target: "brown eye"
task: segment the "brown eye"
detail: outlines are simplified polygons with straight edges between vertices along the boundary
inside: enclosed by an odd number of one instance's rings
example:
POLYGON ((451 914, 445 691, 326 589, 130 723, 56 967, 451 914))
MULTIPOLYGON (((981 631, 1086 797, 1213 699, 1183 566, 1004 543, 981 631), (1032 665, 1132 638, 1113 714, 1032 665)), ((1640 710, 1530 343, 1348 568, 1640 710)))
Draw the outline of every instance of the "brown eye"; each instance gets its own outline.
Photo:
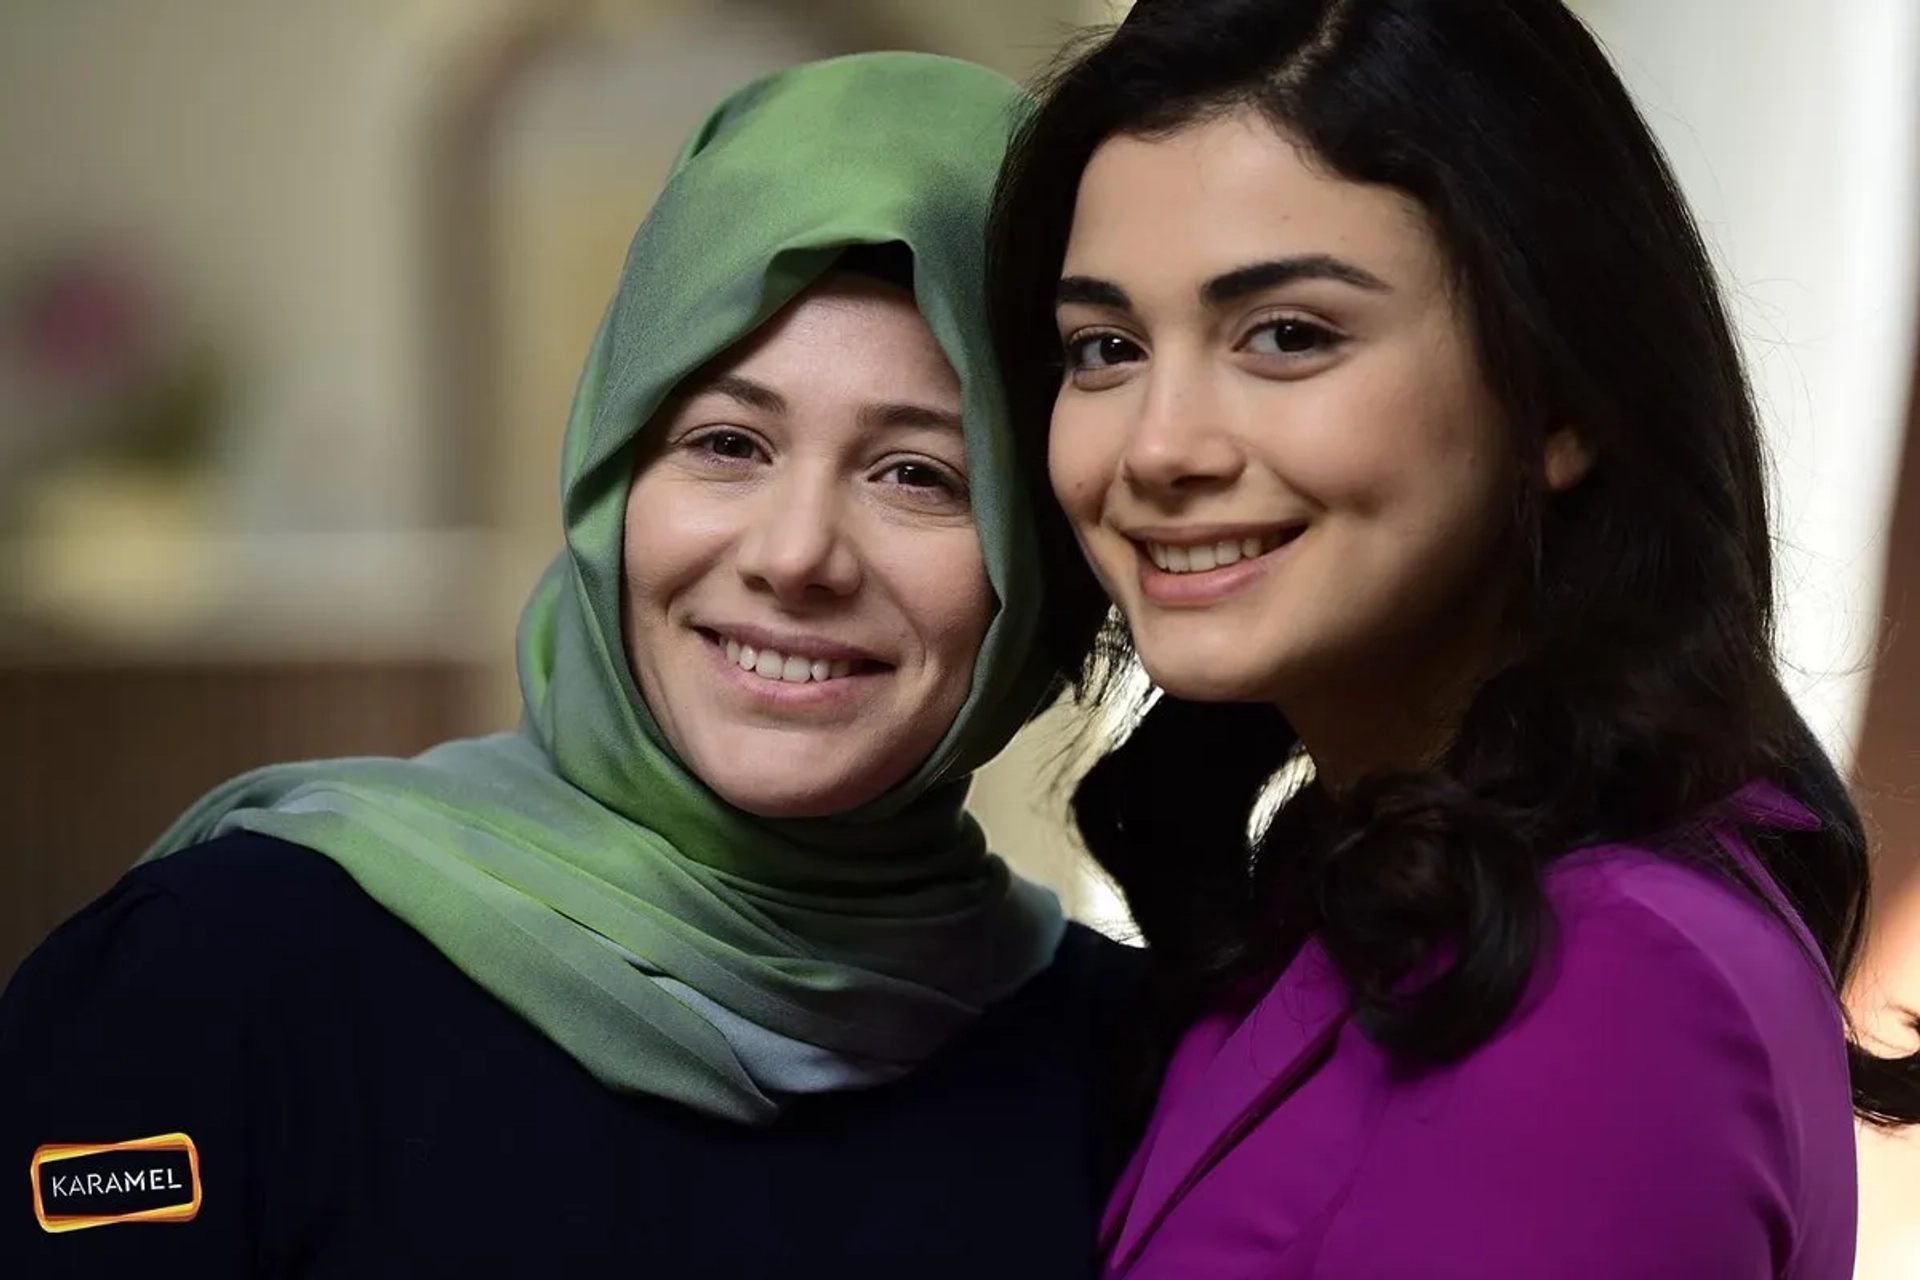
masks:
POLYGON ((1251 331, 1243 343, 1246 348, 1259 354, 1293 357, 1315 354, 1337 345, 1339 336, 1326 327, 1296 318, 1282 318, 1263 323, 1251 331))
POLYGON ((752 437, 744 432, 728 429, 719 429, 704 434, 690 442, 696 450, 714 457, 735 461, 746 461, 754 459, 759 454, 759 447, 752 437))
POLYGON ((953 500, 964 502, 969 499, 965 482, 945 467, 930 462, 917 460, 903 460, 887 466, 878 476, 881 483, 906 491, 918 499, 946 501, 953 500))
POLYGON ((1071 339, 1066 345, 1067 366, 1073 371, 1096 371, 1140 360, 1143 353, 1137 344, 1120 334, 1109 332, 1095 332, 1071 339))
POLYGON ((896 465, 889 471, 897 483, 908 487, 923 488, 950 487, 950 482, 940 470, 928 464, 907 462, 896 465))

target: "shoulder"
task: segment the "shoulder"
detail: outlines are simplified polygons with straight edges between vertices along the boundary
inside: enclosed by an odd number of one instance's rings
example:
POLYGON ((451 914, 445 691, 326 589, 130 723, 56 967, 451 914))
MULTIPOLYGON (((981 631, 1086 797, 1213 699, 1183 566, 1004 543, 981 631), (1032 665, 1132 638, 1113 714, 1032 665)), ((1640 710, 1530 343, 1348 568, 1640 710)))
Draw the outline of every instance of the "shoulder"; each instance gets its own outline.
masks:
POLYGON ((1078 923, 1069 923, 1050 965, 1018 991, 992 1007, 918 1074, 933 1072, 941 1076, 971 1075, 981 1080, 1018 1079, 1033 1085, 1046 1078, 1063 1090, 1100 1092, 1113 1074, 1133 1062, 1138 1042, 1136 1013, 1148 983, 1147 957, 1141 950, 1119 944, 1078 923))
POLYGON ((1613 845, 1576 851, 1550 872, 1546 884, 1553 924, 1529 1000, 1590 1000, 1600 995, 1599 979, 1632 989, 1634 999, 1618 1013, 1652 1025, 1698 1019, 1700 1002, 1707 1001, 1770 1055, 1796 1056, 1795 1047, 1809 1041, 1827 1051, 1844 1044, 1844 1021, 1822 961, 1783 903, 1778 910, 1725 870, 1639 846, 1613 845))
POLYGON ((1028 1016, 1039 1022, 1045 1036, 1077 1043, 1081 1053, 1102 1064, 1100 1074, 1128 1070, 1154 1050, 1141 1017, 1153 980, 1149 957, 1144 949, 1119 943, 1078 922, 1070 923, 1048 971, 1029 986, 1028 1016))
POLYGON ((1508 1022, 1461 1066, 1469 1074, 1551 1076, 1559 1087, 1577 1081, 1590 1100, 1647 1086, 1639 1071, 1652 1072, 1664 1090, 1752 1088, 1769 1114, 1803 1094, 1846 1097, 1845 1021, 1818 956, 1804 946, 1793 925, 1726 873, 1638 846, 1609 846, 1576 851, 1553 868, 1545 882, 1549 912, 1527 991, 1508 1022))
POLYGON ((994 1082, 986 1092, 1001 1119, 1026 1111, 1028 1119, 1013 1122, 1034 1141, 1073 1114, 1086 1126, 1076 1144, 1084 1151, 1085 1173, 1100 1197, 1112 1186, 1138 1134, 1157 1050, 1141 1012, 1151 984, 1149 957, 1143 949, 1121 944, 1078 922, 1069 923, 1050 967, 1002 1009, 991 1011, 970 1040, 977 1051, 961 1057, 982 1069, 979 1079, 994 1082))
MULTIPOLYGON (((1378 1203, 1420 1203, 1437 1257, 1475 1260, 1475 1274, 1674 1277, 1725 1274, 1831 1274, 1851 1249, 1854 1202, 1853 1128, 1843 1020, 1822 972, 1791 930, 1743 887, 1714 871, 1636 847, 1609 847, 1570 854, 1547 878, 1551 920, 1523 1001, 1497 1033, 1463 1059, 1398 1084, 1390 1122, 1371 1146, 1375 1182, 1392 1193, 1378 1203)), ((1343 1249, 1369 1248, 1350 1223, 1343 1249)))
MULTIPOLYGON (((53 933, 21 966, 0 996, 0 1094, 33 1100, 31 1107, 0 1108, 0 1154, 26 1168, 30 1155, 64 1144, 110 1144, 185 1134, 200 1168, 217 1169, 244 1193, 209 1198, 190 1227, 148 1245, 154 1255, 141 1261, 152 1274, 233 1274, 250 1238, 249 1216, 258 1185, 261 1134, 288 1130, 261 1120, 262 1075, 280 1077, 283 1061, 319 1061, 309 1050, 339 1026, 310 996, 299 975, 335 972, 342 942, 314 961, 320 940, 343 934, 371 904, 331 862, 311 850, 251 836, 236 835, 137 868, 53 933), (305 1018, 313 1023, 311 1037, 289 1036, 286 1027, 305 1018)), ((15 1201, 0 1218, 0 1272, 46 1274, 57 1257, 74 1273, 109 1274, 140 1251, 124 1228, 47 1237, 15 1201), (27 1270, 8 1270, 7 1264, 25 1259, 27 1270)), ((57 1183, 44 1183, 42 1198, 63 1195, 57 1183)))
POLYGON ((1129 1013, 1139 1006, 1150 980, 1147 954, 1141 949, 1123 945, 1078 922, 1069 922, 1049 966, 1013 994, 988 1011, 968 1038, 1021 1044, 1020 1056, 1038 1054, 1041 1044, 1077 1056, 1105 1057, 1128 1037, 1129 1013))
POLYGON ((240 831, 135 867, 125 879, 129 887, 166 898, 179 910, 209 924, 218 923, 230 938, 269 949, 311 944, 318 939, 337 935, 342 917, 359 922, 390 917, 336 861, 313 849, 270 836, 240 831))
POLYGON ((274 837, 239 831, 134 867, 123 879, 122 888, 166 897, 183 910, 216 916, 253 915, 268 909, 303 905, 309 908, 342 906, 367 900, 340 865, 315 850, 274 837))
POLYGON ((119 998, 146 992, 164 996, 173 1017, 184 1004, 208 1010, 218 1001, 227 1014, 246 992, 268 990, 289 971, 310 972, 349 957, 356 946, 377 945, 410 931, 365 894, 337 864, 317 851, 269 837, 243 833, 223 837, 133 868, 101 896, 61 925, 23 962, 7 986, 0 1022, 53 1001, 113 1000, 128 1017, 139 1011, 140 1002, 119 998))
POLYGON ((364 897, 339 865, 318 851, 273 837, 238 831, 132 867, 108 890, 54 934, 55 938, 82 921, 132 912, 136 903, 193 915, 222 917, 255 916, 266 910, 304 905, 308 908, 345 905, 364 897))
POLYGON ((1589 1166, 1686 1202, 1687 1190, 1667 1177, 1682 1172, 1746 1188, 1767 1187, 1804 1207, 1851 1180, 1852 1118, 1844 1017, 1817 957, 1757 895, 1719 871, 1644 848, 1618 845, 1571 854, 1547 879, 1552 918, 1522 1003, 1500 1031, 1453 1070, 1452 1105, 1496 1130, 1532 1126, 1580 1151, 1589 1166))
POLYGON ((1144 948, 1122 944, 1079 922, 1069 922, 1048 972, 1057 983, 1072 988, 1076 995, 1096 999, 1133 996, 1148 979, 1149 961, 1144 948))

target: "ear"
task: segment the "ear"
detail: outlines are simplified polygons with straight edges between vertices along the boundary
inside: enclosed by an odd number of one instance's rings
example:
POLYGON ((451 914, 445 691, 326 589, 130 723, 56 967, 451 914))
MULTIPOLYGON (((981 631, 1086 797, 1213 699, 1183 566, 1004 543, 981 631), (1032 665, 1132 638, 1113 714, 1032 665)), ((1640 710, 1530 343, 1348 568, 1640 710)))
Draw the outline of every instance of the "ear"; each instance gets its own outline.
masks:
POLYGON ((1579 484, 1589 472, 1595 459, 1582 438, 1573 428, 1560 428, 1549 435, 1544 446, 1543 471, 1547 489, 1551 492, 1564 492, 1579 484))

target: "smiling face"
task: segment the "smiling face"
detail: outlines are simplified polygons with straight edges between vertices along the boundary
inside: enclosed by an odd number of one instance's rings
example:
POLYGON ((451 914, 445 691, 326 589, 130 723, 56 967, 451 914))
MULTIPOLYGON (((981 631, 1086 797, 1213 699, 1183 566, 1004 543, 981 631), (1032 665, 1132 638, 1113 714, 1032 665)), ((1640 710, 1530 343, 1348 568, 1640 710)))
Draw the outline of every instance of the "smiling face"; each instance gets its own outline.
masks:
POLYGON ((1505 558, 1497 554, 1515 482, 1498 404, 1483 380, 1442 248, 1419 208, 1400 194, 1330 176, 1262 118, 1243 111, 1150 139, 1116 135, 1097 150, 1083 174, 1062 275, 1058 321, 1068 366, 1051 421, 1051 481, 1097 574, 1125 615, 1146 670, 1167 691, 1195 700, 1272 701, 1286 713, 1321 766, 1365 768, 1408 749, 1406 721, 1446 703, 1487 657, 1504 594, 1505 558))
POLYGON ((904 289, 838 274, 814 286, 750 337, 689 380, 655 420, 628 499, 625 522, 625 630, 629 661, 647 705, 681 759, 727 802, 760 816, 820 816, 855 809, 909 776, 940 741, 964 704, 995 602, 971 517, 958 378, 904 289))

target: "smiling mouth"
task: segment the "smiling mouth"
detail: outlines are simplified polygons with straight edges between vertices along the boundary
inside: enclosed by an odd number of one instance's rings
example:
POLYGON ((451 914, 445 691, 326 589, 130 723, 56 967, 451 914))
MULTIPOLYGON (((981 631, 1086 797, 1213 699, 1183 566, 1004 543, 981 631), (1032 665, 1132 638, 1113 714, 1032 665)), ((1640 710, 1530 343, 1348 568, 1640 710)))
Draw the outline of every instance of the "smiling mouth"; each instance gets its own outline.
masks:
POLYGON ((1160 571, 1171 574, 1203 573, 1267 555, 1297 538, 1306 528, 1306 524, 1296 524, 1254 535, 1202 542, 1180 543, 1136 539, 1135 544, 1160 571))
POLYGON ((723 651, 728 661, 746 671, 768 680, 796 684, 822 683, 880 671, 888 665, 876 660, 813 656, 798 652, 788 653, 769 647, 758 647, 712 630, 701 629, 701 635, 723 651))

